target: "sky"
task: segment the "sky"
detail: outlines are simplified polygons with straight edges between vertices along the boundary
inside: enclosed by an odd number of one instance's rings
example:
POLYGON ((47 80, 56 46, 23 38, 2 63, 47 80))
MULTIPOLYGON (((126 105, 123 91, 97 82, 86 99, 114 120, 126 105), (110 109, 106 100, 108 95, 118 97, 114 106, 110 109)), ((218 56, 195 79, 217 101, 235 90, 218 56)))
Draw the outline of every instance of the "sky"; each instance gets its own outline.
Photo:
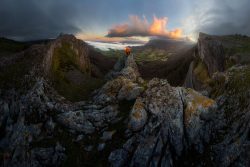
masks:
POLYGON ((250 35, 250 0, 0 0, 0 36, 18 40, 35 40, 40 39, 55 38, 61 33, 67 33, 76 35, 80 39, 91 41, 125 41, 129 40, 140 41, 146 40, 154 36, 158 37, 175 38, 189 37, 195 40, 199 32, 203 32, 216 35, 235 34, 241 34, 250 35))

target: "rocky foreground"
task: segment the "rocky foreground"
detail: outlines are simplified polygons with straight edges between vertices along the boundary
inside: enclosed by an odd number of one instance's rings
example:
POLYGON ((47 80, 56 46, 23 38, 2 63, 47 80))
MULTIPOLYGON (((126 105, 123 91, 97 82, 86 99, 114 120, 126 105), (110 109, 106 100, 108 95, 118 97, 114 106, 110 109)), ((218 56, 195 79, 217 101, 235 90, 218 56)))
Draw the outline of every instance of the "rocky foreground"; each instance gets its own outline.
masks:
MULTIPOLYGON (((41 61, 34 66, 25 77, 23 84, 28 85, 26 90, 21 92, 14 89, 1 90, 0 107, 0 126, 1 130, 0 139, 1 166, 113 166, 117 167, 128 166, 167 166, 250 166, 250 80, 250 68, 247 64, 237 63, 228 68, 223 66, 223 62, 229 59, 224 52, 224 47, 219 39, 201 34, 195 54, 195 60, 191 63, 184 87, 172 87, 166 79, 153 78, 149 81, 142 80, 137 65, 132 56, 119 60, 112 71, 106 76, 107 82, 99 89, 94 92, 91 99, 73 103, 68 101, 56 92, 51 83, 49 73, 51 66, 54 48, 61 45, 61 41, 72 39, 71 45, 74 49, 75 43, 73 37, 60 37, 54 42, 34 49, 41 61)), ((81 68, 90 72, 91 64, 85 61, 80 63, 81 68)), ((81 55, 85 48, 76 47, 76 51, 81 55)), ((79 60, 89 59, 84 53, 84 58, 79 60)))

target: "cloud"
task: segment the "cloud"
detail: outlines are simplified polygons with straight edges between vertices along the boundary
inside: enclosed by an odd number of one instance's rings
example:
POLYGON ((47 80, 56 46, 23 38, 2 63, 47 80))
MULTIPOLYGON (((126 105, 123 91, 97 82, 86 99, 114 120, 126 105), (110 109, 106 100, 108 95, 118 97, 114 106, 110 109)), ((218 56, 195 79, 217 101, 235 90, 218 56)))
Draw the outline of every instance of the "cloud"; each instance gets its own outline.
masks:
POLYGON ((107 35, 107 37, 122 37, 141 36, 155 36, 171 38, 178 38, 182 37, 182 30, 180 29, 169 30, 167 29, 168 17, 158 18, 155 15, 153 18, 153 22, 149 23, 145 16, 142 19, 135 15, 131 15, 130 17, 129 15, 129 21, 126 23, 113 26, 109 31, 107 35))
POLYGON ((185 19, 183 28, 186 34, 192 34, 196 37, 198 32, 203 32, 216 35, 236 34, 237 33, 241 34, 250 35, 250 24, 249 20, 250 12, 250 0, 241 0, 237 1, 233 0, 210 0, 203 3, 197 1, 197 4, 193 7, 194 9, 189 16, 185 19))
POLYGON ((0 36, 2 36, 18 40, 30 40, 46 38, 53 38, 59 35, 59 33, 76 33, 82 31, 77 25, 75 19, 78 14, 76 9, 76 5, 70 5, 71 1, 62 0, 58 1, 56 0, 52 1, 48 0, 38 1, 31 0, 27 1, 13 0, 1 0, 0 5, 0 36))

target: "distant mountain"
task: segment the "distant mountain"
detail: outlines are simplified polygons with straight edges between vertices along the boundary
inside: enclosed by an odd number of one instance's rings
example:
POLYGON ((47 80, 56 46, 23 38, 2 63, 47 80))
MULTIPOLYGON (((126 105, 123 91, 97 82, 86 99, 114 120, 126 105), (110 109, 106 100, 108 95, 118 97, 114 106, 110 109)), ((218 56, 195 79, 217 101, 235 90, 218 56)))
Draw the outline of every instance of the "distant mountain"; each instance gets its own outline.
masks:
POLYGON ((194 45, 194 43, 190 41, 186 40, 169 39, 152 39, 147 43, 146 42, 145 47, 155 48, 159 49, 168 50, 176 50, 176 51, 184 48, 191 45, 194 45))

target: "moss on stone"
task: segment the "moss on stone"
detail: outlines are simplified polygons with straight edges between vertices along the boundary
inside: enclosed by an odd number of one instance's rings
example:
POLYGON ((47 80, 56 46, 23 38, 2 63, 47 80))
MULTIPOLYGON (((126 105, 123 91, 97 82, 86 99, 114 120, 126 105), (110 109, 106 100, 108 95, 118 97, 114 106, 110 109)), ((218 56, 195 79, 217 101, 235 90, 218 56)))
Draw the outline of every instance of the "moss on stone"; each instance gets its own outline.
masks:
POLYGON ((198 60, 196 67, 194 69, 194 73, 197 78, 200 82, 208 85, 210 83, 211 79, 208 72, 207 67, 201 60, 198 60))
POLYGON ((189 101, 186 107, 185 112, 185 117, 186 121, 189 120, 189 119, 194 112, 198 110, 199 107, 201 107, 205 109, 206 109, 215 104, 215 101, 199 94, 193 90, 191 89, 187 89, 187 91, 189 95, 188 95, 191 100, 192 101, 189 101))
POLYGON ((137 110, 138 111, 135 111, 132 115, 135 119, 139 120, 142 116, 141 112, 137 110))

